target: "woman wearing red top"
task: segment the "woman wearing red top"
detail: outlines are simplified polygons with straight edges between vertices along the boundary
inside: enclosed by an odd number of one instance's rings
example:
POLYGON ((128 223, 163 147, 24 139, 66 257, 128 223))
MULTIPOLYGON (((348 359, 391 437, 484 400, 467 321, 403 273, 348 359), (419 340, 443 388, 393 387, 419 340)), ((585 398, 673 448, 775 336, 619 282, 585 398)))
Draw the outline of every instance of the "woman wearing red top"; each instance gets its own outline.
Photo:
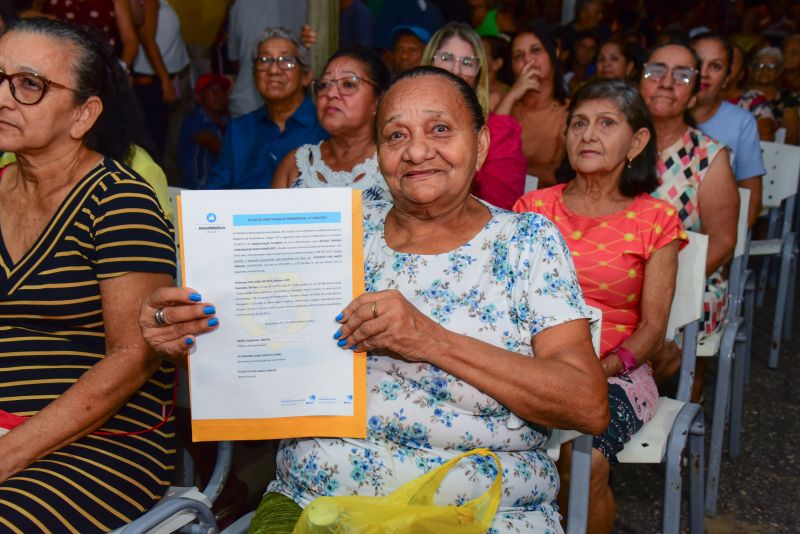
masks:
MULTIPOLYGON (((525 194, 514 206, 515 211, 535 211, 553 220, 561 231, 571 252, 587 303, 603 310, 600 362, 607 375, 611 421, 605 433, 595 436, 593 445, 589 532, 612 532, 616 504, 608 482, 610 465, 616 462, 616 455, 635 432, 655 414, 658 394, 648 359, 662 348, 676 279, 678 250, 686 237, 675 209, 669 204, 649 195, 658 185, 655 169, 657 155, 653 123, 647 108, 635 88, 621 80, 599 80, 583 87, 576 94, 568 110, 566 143, 567 159, 559 171, 559 185, 525 194)), ((558 501, 563 511, 566 505, 569 459, 569 448, 565 446, 559 468, 563 479, 558 501)))

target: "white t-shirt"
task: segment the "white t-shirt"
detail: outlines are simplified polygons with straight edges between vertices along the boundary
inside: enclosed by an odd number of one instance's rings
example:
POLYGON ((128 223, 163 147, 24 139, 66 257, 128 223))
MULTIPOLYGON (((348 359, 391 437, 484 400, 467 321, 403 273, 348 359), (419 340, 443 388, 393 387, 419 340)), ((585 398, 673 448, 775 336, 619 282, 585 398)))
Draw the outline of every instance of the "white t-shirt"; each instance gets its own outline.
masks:
MULTIPOLYGON (((181 35, 180 21, 175 11, 166 0, 159 0, 159 8, 156 35, 156 42, 167 70, 170 73, 177 73, 186 67, 189 63, 189 56, 181 35)), ((141 44, 133 66, 133 72, 152 75, 155 71, 148 60, 144 49, 141 44)))

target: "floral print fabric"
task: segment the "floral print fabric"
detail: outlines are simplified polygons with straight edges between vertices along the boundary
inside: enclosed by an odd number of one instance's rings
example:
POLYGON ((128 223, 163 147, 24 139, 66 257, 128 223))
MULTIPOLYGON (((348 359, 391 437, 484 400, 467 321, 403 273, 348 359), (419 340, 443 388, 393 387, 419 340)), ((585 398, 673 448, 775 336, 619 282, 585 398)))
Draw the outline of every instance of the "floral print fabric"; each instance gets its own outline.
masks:
MULTIPOLYGON (((429 364, 369 354, 367 366, 367 406, 368 424, 367 439, 295 439, 283 441, 277 460, 277 478, 267 489, 285 494, 304 506, 319 495, 385 495, 463 451, 481 447, 493 449, 501 459, 503 472, 502 501, 491 532, 562 532, 555 500, 559 485, 556 468, 543 449, 548 433, 538 425, 521 420, 494 399, 464 381, 429 364)), ((396 252, 388 247, 383 236, 383 223, 390 204, 364 205, 366 291, 396 289, 422 312, 446 328, 534 358, 530 339, 545 328, 589 316, 566 245, 552 222, 534 213, 513 214, 492 207, 492 218, 476 236, 462 246, 443 254, 423 255, 396 252)), ((441 504, 462 503, 486 492, 497 474, 493 460, 463 461, 444 481, 437 498, 441 504)))

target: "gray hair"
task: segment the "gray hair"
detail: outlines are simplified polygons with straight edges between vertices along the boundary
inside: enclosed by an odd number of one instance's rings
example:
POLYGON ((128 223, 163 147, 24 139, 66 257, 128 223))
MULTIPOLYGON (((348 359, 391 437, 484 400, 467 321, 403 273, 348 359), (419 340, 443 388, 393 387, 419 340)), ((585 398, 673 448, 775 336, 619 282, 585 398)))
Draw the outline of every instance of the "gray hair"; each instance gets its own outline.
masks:
POLYGON ((298 37, 291 31, 282 27, 267 27, 259 38, 253 50, 253 59, 257 56, 260 46, 265 42, 272 39, 283 39, 289 41, 294 44, 297 50, 297 58, 303 69, 306 73, 310 68, 310 55, 308 50, 302 43, 298 37))
POLYGON ((782 66, 782 53, 780 49, 776 47, 771 47, 767 46, 760 49, 754 54, 752 62, 754 64, 758 63, 759 59, 763 57, 774 57, 776 60, 779 67, 782 66))

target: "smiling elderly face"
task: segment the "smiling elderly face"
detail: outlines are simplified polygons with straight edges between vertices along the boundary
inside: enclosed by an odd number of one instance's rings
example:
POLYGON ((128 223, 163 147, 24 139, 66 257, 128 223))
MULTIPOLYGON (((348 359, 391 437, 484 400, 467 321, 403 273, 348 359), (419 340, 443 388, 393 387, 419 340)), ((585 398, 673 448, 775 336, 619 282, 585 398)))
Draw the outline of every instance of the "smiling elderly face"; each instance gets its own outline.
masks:
POLYGON ((480 131, 476 131, 471 109, 453 81, 442 76, 429 74, 402 79, 392 86, 382 100, 377 117, 378 156, 380 167, 396 205, 402 209, 433 213, 453 208, 466 202, 475 172, 483 163, 489 143, 488 131, 484 126, 480 131))

